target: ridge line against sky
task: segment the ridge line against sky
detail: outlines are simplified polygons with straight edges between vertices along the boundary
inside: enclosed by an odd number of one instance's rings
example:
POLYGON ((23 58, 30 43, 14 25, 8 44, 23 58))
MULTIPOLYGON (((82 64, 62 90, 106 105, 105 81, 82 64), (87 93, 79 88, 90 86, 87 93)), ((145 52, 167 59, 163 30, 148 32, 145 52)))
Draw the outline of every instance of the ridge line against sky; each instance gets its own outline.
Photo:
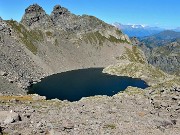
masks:
POLYGON ((20 21, 27 7, 35 3, 39 4, 46 12, 49 15, 52 11, 54 6, 58 4, 66 8, 76 15, 79 15, 86 14, 95 16, 110 24, 117 22, 124 24, 140 24, 152 26, 156 26, 166 28, 173 28, 180 27, 180 18, 179 16, 180 12, 179 8, 180 4, 180 0, 0 0, 0 17, 1 17, 5 20, 13 19, 19 21, 20 21))

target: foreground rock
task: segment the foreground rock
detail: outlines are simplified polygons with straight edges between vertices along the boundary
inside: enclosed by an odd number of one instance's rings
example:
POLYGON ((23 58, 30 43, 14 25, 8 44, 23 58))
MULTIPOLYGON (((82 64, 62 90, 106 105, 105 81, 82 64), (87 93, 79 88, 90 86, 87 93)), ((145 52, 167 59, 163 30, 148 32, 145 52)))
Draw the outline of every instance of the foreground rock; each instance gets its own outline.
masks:
POLYGON ((0 123, 7 124, 14 123, 21 120, 20 116, 16 113, 11 110, 12 111, 0 111, 0 123))
POLYGON ((0 76, 0 93, 4 94, 5 95, 25 95, 26 93, 22 88, 18 88, 17 85, 18 84, 12 83, 10 83, 8 79, 7 81, 7 78, 2 76, 0 76))
POLYGON ((179 105, 180 101, 180 87, 174 87, 166 89, 164 88, 160 89, 160 91, 156 91, 152 89, 147 90, 143 90, 136 88, 129 87, 125 92, 116 94, 112 97, 104 96, 99 96, 84 98, 77 102, 71 102, 55 100, 46 101, 44 100, 35 101, 31 100, 21 100, 14 102, 9 102, 5 100, 1 100, 0 111, 5 110, 9 113, 10 110, 12 110, 19 115, 22 121, 9 122, 4 125, 0 125, 4 127, 2 132, 10 134, 18 133, 22 135, 30 135, 35 134, 39 135, 50 134, 56 135, 65 134, 79 135, 90 134, 98 134, 102 135, 109 134, 132 135, 136 134, 141 135, 162 135, 166 134, 177 135, 180 133, 180 109, 179 105))

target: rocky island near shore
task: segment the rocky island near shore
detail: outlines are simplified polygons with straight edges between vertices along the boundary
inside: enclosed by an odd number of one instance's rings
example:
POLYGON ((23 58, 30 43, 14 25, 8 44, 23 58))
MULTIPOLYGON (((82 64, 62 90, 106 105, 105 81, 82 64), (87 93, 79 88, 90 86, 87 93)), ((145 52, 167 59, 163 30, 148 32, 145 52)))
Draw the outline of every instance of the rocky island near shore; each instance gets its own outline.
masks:
POLYGON ((180 78, 176 75, 170 75, 151 65, 147 61, 143 52, 136 46, 131 45, 129 38, 116 28, 104 22, 93 16, 84 15, 78 16, 73 14, 65 8, 59 5, 55 6, 50 16, 39 5, 35 4, 30 6, 24 11, 26 12, 19 23, 13 20, 6 20, 0 19, 0 134, 5 135, 82 135, 90 134, 91 135, 157 135, 176 135, 180 134, 180 78), (70 70, 88 68, 91 67, 105 67, 103 73, 120 76, 126 76, 134 78, 140 78, 148 83, 149 87, 145 89, 133 87, 129 87, 124 91, 118 93, 112 96, 101 95, 89 97, 84 97, 80 100, 75 102, 70 102, 66 100, 62 101, 58 99, 46 100, 46 97, 35 94, 31 94, 27 95, 27 87, 38 82, 42 78, 54 74, 70 70))

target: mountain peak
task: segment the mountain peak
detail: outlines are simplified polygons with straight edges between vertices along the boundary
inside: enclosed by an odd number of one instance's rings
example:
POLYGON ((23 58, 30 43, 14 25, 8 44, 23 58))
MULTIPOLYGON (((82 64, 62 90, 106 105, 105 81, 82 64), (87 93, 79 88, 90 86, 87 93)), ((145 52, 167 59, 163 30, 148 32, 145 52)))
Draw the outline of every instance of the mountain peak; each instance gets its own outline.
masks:
POLYGON ((68 20, 69 16, 73 16, 74 15, 69 12, 71 11, 67 11, 69 10, 65 8, 60 6, 61 5, 55 5, 51 14, 51 16, 50 14, 51 19, 56 26, 61 26, 61 27, 67 24, 69 20, 69 18, 68 20), (62 21, 63 19, 63 23, 62 21))
POLYGON ((23 15, 21 22, 21 23, 30 28, 31 29, 40 29, 44 30, 51 29, 59 29, 70 32, 71 33, 82 34, 89 33, 98 32, 107 39, 114 37, 116 39, 118 39, 124 41, 128 41, 129 43, 129 38, 121 33, 118 29, 112 26, 93 16, 85 15, 79 16, 72 13, 67 9, 59 5, 55 5, 51 14, 49 16, 43 9, 43 8, 36 4, 32 4, 34 5, 30 5, 25 11, 24 17, 23 15))
POLYGON ((70 13, 67 8, 62 7, 59 5, 55 5, 53 9, 52 14, 54 13, 55 14, 64 15, 65 14, 69 14, 70 13))
POLYGON ((42 7, 37 4, 32 4, 34 5, 30 5, 27 9, 26 7, 25 12, 26 14, 30 14, 36 12, 44 12, 45 14, 45 12, 42 7))
POLYGON ((32 4, 34 5, 31 5, 27 8, 25 9, 25 13, 22 18, 21 23, 25 24, 24 25, 32 28, 37 27, 50 27, 52 24, 52 22, 49 16, 50 15, 47 15, 43 8, 37 4, 32 4))

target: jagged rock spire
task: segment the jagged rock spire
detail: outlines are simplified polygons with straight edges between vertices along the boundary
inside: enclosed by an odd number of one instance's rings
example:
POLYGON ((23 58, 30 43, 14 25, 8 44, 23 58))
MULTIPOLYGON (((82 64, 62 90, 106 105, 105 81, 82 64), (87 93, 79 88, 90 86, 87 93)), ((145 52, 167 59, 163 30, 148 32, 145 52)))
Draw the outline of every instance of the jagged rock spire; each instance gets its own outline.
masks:
POLYGON ((40 12, 45 14, 45 12, 42 7, 37 4, 32 4, 34 5, 31 5, 27 8, 25 10, 25 14, 30 14, 34 12, 40 12))
POLYGON ((52 14, 65 15, 70 14, 70 11, 69 13, 68 9, 65 8, 60 6, 61 5, 55 5, 53 9, 52 14))
POLYGON ((51 26, 52 26, 53 23, 52 22, 49 16, 50 15, 47 15, 43 8, 37 4, 32 4, 34 5, 31 5, 27 8, 25 9, 25 13, 23 17, 22 18, 21 23, 22 23, 27 26, 32 28, 36 27, 40 27, 47 28, 51 26))
POLYGON ((72 19, 76 16, 72 14, 71 15, 70 11, 67 11, 69 10, 65 8, 60 6, 61 5, 55 5, 52 12, 50 16, 51 18, 51 19, 56 26, 65 27, 66 27, 66 25, 74 21, 76 19, 72 19))

